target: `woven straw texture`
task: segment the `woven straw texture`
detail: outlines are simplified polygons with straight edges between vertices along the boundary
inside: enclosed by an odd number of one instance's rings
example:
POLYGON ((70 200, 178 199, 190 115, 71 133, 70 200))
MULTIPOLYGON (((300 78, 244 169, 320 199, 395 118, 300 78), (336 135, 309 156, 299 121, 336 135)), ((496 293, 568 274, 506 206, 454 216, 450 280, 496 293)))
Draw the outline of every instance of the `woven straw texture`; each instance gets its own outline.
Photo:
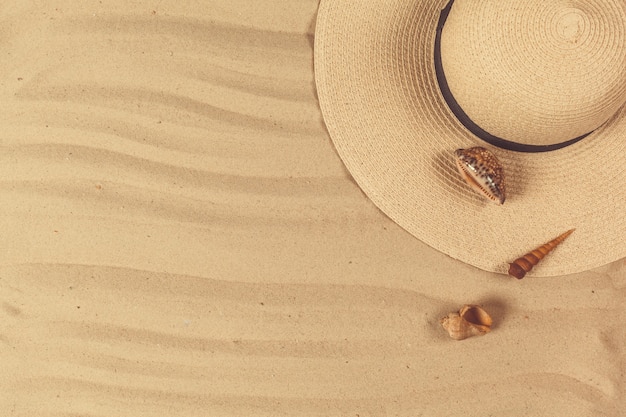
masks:
POLYGON ((450 87, 460 103, 476 121, 497 133, 524 143, 541 144, 555 142, 595 129, 587 138, 559 150, 537 153, 515 152, 489 146, 471 134, 452 114, 439 91, 433 60, 435 37, 439 16, 448 1, 418 0, 389 0, 381 3, 362 0, 322 0, 318 14, 315 42, 315 68, 318 93, 324 119, 337 151, 357 183, 380 209, 417 238, 452 257, 485 270, 505 273, 509 262, 571 228, 577 230, 530 272, 529 276, 551 276, 584 271, 626 256, 626 137, 625 83, 626 51, 625 5, 623 1, 570 1, 520 2, 502 1, 497 8, 487 6, 491 1, 455 2, 450 16, 471 2, 478 18, 454 23, 442 41, 443 68, 450 73, 450 87), (507 184, 507 202, 502 206, 494 205, 469 189, 455 170, 454 149, 486 145, 504 165, 507 184), (488 42, 469 44, 461 48, 445 39, 468 33, 469 41, 482 39, 477 27, 483 22, 502 22, 501 26, 490 24, 488 42), (500 64, 507 50, 512 50, 513 61, 500 64), (511 76, 505 69, 522 69, 511 76), (553 65, 557 57, 564 66, 553 65), (554 93, 565 89, 564 96, 554 93))

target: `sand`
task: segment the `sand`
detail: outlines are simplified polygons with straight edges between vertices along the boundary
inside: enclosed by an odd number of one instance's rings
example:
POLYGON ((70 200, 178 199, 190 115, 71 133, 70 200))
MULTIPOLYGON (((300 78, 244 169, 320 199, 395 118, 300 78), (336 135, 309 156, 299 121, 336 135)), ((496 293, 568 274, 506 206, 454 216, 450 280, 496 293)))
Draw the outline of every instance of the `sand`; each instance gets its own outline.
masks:
POLYGON ((317 0, 106 1, 9 1, 0 4, 0 131, 0 227, 0 415, 72 417, 134 416, 622 416, 626 403, 625 260, 572 276, 517 279, 482 271, 453 260, 418 241, 388 219, 362 193, 343 166, 324 127, 315 92, 312 54, 317 0), (495 318, 492 332, 459 342, 449 339, 438 319, 468 303, 480 304, 495 318))

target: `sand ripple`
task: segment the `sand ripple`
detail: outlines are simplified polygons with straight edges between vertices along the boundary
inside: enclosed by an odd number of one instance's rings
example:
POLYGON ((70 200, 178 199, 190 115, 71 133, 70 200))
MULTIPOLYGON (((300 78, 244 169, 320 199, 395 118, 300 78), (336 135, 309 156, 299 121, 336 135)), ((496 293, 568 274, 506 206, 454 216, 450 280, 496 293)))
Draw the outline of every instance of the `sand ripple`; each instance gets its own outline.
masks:
POLYGON ((622 415, 626 369, 623 325, 626 267, 622 261, 581 275, 514 282, 458 263, 414 240, 375 208, 347 175, 325 131, 315 95, 312 54, 316 0, 255 2, 238 0, 158 2, 158 7, 138 2, 74 2, 55 0, 35 8, 24 1, 0 6, 2 62, 0 160, 0 347, 2 361, 0 407, 8 416, 154 416, 283 415, 322 416, 622 415), (492 334, 456 343, 440 330, 438 319, 466 302, 482 303, 496 319, 492 334))

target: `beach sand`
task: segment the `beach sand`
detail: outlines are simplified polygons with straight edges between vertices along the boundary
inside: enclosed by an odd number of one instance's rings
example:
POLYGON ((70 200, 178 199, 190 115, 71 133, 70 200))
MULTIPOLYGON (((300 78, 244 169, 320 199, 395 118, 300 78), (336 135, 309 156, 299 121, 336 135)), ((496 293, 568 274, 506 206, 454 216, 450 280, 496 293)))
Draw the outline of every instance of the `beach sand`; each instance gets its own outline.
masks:
POLYGON ((49 417, 169 416, 622 416, 626 403, 626 334, 622 320, 626 314, 626 265, 624 260, 581 274, 520 280, 482 271, 456 261, 418 241, 387 218, 362 193, 343 166, 326 131, 316 97, 312 60, 317 0, 106 1, 11 1, 0 4, 0 145, 0 308, 0 415, 49 417), (462 341, 452 341, 438 320, 465 304, 480 304, 494 317, 491 333, 462 341))

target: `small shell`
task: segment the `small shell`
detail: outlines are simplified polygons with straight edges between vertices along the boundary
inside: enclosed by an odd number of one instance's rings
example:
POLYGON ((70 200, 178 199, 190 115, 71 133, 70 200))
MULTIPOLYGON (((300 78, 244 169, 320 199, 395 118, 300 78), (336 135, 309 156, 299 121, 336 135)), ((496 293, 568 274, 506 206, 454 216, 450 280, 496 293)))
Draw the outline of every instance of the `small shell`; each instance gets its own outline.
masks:
POLYGON ((483 335, 489 332, 492 324, 492 320, 488 313, 478 305, 464 305, 458 313, 451 313, 441 319, 440 322, 443 328, 448 331, 450 337, 456 340, 462 340, 472 336, 483 335))
POLYGON ((503 169, 498 160, 491 152, 482 147, 473 147, 466 149, 458 149, 455 151, 456 163, 459 172, 466 182, 474 189, 489 199, 501 205, 504 203, 506 195, 503 169))
POLYGON ((510 263, 509 272, 508 270, 509 275, 516 277, 517 279, 521 279, 542 259, 558 245, 568 237, 575 229, 571 229, 552 240, 530 252, 510 263))

